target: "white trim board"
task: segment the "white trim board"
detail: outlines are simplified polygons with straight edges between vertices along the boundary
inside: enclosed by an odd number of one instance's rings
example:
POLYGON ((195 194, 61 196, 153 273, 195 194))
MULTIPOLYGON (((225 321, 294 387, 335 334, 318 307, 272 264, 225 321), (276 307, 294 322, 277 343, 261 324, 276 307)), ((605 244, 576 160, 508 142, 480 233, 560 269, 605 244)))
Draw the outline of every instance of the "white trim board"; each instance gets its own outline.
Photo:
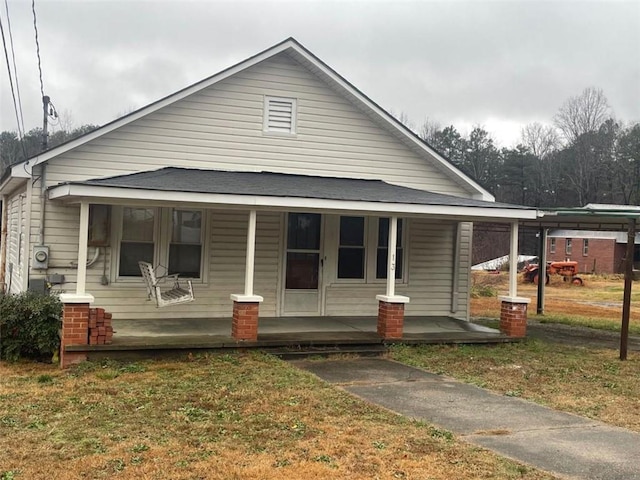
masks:
POLYGON ((337 200, 326 199, 227 194, 202 193, 137 189, 129 188, 63 184, 49 189, 49 199, 67 201, 71 203, 94 199, 94 203, 153 202, 161 202, 170 204, 183 203, 191 205, 245 207, 284 210, 301 210, 326 213, 331 212, 341 213, 348 212, 366 212, 370 214, 427 215, 437 217, 454 217, 462 221, 472 221, 480 219, 488 219, 500 221, 525 219, 532 220, 537 218, 537 210, 529 209, 441 205, 405 204, 399 203, 337 200))

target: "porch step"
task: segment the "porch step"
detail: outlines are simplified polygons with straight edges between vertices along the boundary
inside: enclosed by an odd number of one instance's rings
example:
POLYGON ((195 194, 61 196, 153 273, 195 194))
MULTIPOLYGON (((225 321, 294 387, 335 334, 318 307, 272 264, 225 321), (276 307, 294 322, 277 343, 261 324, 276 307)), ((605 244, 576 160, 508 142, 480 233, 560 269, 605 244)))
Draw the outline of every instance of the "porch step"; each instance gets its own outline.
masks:
POLYGON ((265 352, 285 360, 313 357, 325 357, 340 354, 349 354, 361 356, 379 356, 386 353, 388 350, 386 346, 382 344, 369 344, 365 345, 338 345, 319 347, 321 346, 302 346, 298 348, 273 348, 263 349, 265 352))

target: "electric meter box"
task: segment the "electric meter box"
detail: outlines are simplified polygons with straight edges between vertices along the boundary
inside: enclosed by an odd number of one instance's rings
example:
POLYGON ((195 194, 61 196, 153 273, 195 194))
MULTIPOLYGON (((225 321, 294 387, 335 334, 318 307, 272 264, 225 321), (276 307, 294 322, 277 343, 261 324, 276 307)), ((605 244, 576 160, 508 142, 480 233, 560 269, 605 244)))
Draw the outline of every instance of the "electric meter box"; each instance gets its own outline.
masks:
POLYGON ((33 263, 32 268, 38 270, 43 270, 48 268, 49 254, 49 246, 34 246, 33 253, 33 263))

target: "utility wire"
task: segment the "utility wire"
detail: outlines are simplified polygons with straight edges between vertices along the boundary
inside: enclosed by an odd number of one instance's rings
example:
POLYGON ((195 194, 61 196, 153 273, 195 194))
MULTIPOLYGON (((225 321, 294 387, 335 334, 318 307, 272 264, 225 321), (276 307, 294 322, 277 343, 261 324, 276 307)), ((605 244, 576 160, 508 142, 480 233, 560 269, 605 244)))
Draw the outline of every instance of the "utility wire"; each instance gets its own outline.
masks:
POLYGON ((37 24, 36 15, 35 4, 35 0, 32 0, 33 23, 34 27, 35 35, 36 50, 38 62, 39 77, 41 94, 42 98, 44 98, 43 76, 42 73, 40 53, 40 48, 39 44, 37 24))
POLYGON ((13 77, 11 71, 4 30, 1 19, 0 20, 0 31, 2 38, 3 46, 6 60, 11 92, 12 93, 14 108, 18 129, 19 139, 22 140, 23 136, 19 115, 19 110, 18 109, 13 81, 13 77))
POLYGON ((19 87, 18 73, 16 64, 14 44, 13 42, 9 11, 8 0, 5 0, 6 17, 9 36, 11 51, 16 88, 18 104, 20 115, 21 125, 23 134, 27 132, 24 125, 24 121, 20 90, 19 87))

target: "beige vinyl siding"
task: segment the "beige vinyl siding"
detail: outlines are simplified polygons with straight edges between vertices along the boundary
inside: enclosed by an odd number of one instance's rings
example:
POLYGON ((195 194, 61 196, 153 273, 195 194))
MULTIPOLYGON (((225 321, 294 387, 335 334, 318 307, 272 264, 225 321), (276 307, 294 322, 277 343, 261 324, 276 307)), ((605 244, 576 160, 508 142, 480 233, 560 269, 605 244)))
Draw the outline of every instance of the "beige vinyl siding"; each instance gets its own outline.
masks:
MULTIPOLYGON (((303 67, 282 54, 48 161, 46 168, 47 185, 156 169, 166 166, 209 169, 263 171, 352 178, 382 179, 395 184, 466 197, 472 196, 427 159, 417 154, 328 87, 303 67), (286 136, 263 132, 264 95, 296 98, 296 134, 286 136)), ((232 310, 231 293, 243 293, 244 288, 247 212, 210 210, 206 283, 194 283, 196 302, 160 310, 149 302, 142 281, 115 281, 116 258, 112 258, 113 247, 101 248, 97 261, 87 269, 86 291, 95 296, 95 305, 105 307, 118 318, 161 318, 230 317, 232 310), (102 286, 103 271, 110 282, 102 286)), ((399 287, 397 292, 411 297, 407 314, 445 315, 450 313, 453 276, 451 272, 455 224, 412 219, 408 241, 409 285, 399 287)), ((260 307, 261 316, 273 316, 279 313, 278 289, 282 278, 282 264, 280 256, 283 214, 258 212, 254 292, 266 298, 260 307)), ((79 210, 77 206, 46 202, 45 244, 50 246, 50 268, 45 274, 62 273, 67 283, 54 288, 60 291, 75 292, 79 210)), ((326 315, 376 315, 377 309, 376 294, 384 293, 384 283, 360 286, 331 285, 326 288, 326 315)), ((460 261, 460 308, 455 316, 466 315, 465 297, 468 284, 465 261, 460 261)), ((32 242, 37 241, 39 214, 39 186, 37 182, 33 190, 32 242)), ((88 258, 93 258, 96 249, 89 247, 88 258)), ((34 277, 45 273, 32 271, 34 277)))
MULTIPOLYGON (((87 278, 86 291, 95 296, 95 305, 103 307, 114 314, 115 318, 130 319, 141 319, 223 317, 230 317, 232 313, 230 294, 244 292, 244 281, 248 212, 207 211, 209 226, 208 251, 205 265, 208 270, 206 283, 194 282, 195 302, 170 308, 158 309, 153 302, 147 300, 147 294, 142 279, 117 280, 115 274, 116 261, 111 259, 112 247, 101 247, 97 262, 87 268, 87 278), (109 280, 109 286, 101 285, 103 270, 109 280)), ((262 316, 276 316, 276 291, 280 274, 279 262, 280 234, 282 227, 282 213, 258 212, 257 220, 255 278, 254 291, 265 299, 260 308, 262 316)), ((77 248, 79 208, 74 206, 56 206, 47 212, 47 224, 59 225, 50 229, 53 235, 46 240, 52 244, 51 261, 55 268, 50 268, 49 273, 63 273, 67 279, 65 284, 53 288, 60 291, 75 291, 75 268, 67 265, 77 260, 77 248), (65 229, 69 231, 68 242, 56 245, 55 234, 63 234, 65 229), (69 241, 75 237, 75 244, 69 241)), ((89 247, 88 258, 93 258, 95 247, 89 247)))
POLYGON ((377 125, 346 100, 339 96, 308 71, 285 55, 281 54, 123 127, 49 161, 48 184, 154 169, 166 166, 244 170, 257 170, 314 175, 383 179, 393 183, 442 193, 469 196, 459 185, 377 125), (274 135, 262 131, 264 95, 297 98, 297 135, 274 135))
POLYGON ((8 204, 7 221, 8 225, 7 246, 7 254, 5 278, 6 283, 9 293, 18 293, 24 290, 26 287, 23 274, 24 270, 27 238, 27 231, 26 227, 27 217, 27 204, 26 199, 27 191, 26 188, 15 193, 7 199, 8 204))
MULTIPOLYGON (((396 294, 410 296, 410 303, 405 306, 406 315, 445 316, 451 315, 451 302, 453 277, 452 272, 455 239, 457 224, 453 222, 440 222, 413 218, 408 220, 408 259, 407 284, 403 285, 397 284, 396 294)), ((377 315, 378 303, 374 296, 385 293, 386 285, 382 282, 373 284, 334 284, 326 287, 326 315, 377 315)), ((467 316, 466 294, 468 289, 468 273, 463 269, 468 267, 468 260, 461 258, 459 269, 460 306, 454 316, 462 318, 467 316)), ((468 255, 465 251, 467 239, 461 242, 463 257, 468 255)), ((463 230, 462 239, 468 238, 468 231, 463 230)))

